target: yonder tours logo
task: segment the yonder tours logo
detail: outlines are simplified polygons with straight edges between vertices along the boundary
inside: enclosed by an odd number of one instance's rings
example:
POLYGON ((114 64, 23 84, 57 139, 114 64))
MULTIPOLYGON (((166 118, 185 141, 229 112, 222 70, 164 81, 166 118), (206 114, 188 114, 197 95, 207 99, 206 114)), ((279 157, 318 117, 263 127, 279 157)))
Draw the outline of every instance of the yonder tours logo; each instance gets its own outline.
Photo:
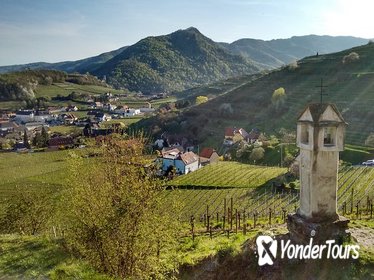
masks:
POLYGON ((309 244, 306 245, 292 244, 290 240, 280 240, 280 242, 274 239, 270 236, 258 236, 256 240, 258 256, 258 265, 262 266, 266 264, 273 265, 278 253, 278 243, 280 243, 280 258, 307 260, 308 259, 322 259, 325 253, 327 259, 359 259, 359 245, 344 245, 335 244, 335 240, 326 240, 324 244, 313 244, 313 238, 310 238, 309 244))

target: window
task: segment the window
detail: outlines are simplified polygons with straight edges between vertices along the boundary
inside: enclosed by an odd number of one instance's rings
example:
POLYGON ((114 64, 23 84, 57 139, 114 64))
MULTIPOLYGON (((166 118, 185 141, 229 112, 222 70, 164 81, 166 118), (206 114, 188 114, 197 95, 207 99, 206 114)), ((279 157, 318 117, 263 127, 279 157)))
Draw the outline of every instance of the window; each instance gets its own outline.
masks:
POLYGON ((324 146, 334 146, 335 144, 336 132, 336 128, 334 127, 328 127, 324 128, 324 146))
POLYGON ((301 143, 305 144, 309 144, 309 129, 308 125, 302 124, 301 127, 301 143))

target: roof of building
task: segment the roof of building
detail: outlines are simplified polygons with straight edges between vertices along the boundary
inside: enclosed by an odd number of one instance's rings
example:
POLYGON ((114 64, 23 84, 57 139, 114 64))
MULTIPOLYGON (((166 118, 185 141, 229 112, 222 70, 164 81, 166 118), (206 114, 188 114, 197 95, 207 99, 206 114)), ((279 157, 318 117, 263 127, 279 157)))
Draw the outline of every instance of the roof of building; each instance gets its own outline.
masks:
POLYGON ((35 112, 31 110, 19 110, 21 111, 17 111, 16 114, 19 115, 24 115, 26 116, 31 115, 35 112))
POLYGON ((73 138, 71 137, 54 137, 56 138, 52 138, 48 141, 48 145, 51 146, 57 146, 70 145, 74 144, 73 138))
POLYGON ((162 157, 167 158, 174 158, 174 159, 182 152, 177 148, 166 148, 165 150, 165 148, 161 151, 162 157))
POLYGON ((234 132, 235 132, 234 128, 228 127, 226 128, 225 129, 225 136, 229 136, 232 137, 234 136, 234 132))
POLYGON ((201 152, 200 153, 200 157, 206 158, 210 158, 215 151, 216 153, 215 149, 211 148, 203 148, 201 152))
POLYGON ((9 121, 0 121, 0 128, 15 128, 19 127, 15 122, 9 121))
POLYGON ((255 140, 257 140, 260 135, 260 132, 256 129, 252 129, 248 135, 248 139, 255 140))
POLYGON ((188 165, 195 162, 199 160, 199 158, 195 153, 191 152, 187 152, 185 153, 180 155, 181 160, 187 165, 188 165))
POLYGON ((322 114, 325 112, 328 107, 331 107, 341 121, 345 123, 344 119, 341 114, 337 108, 335 104, 329 103, 311 103, 306 107, 298 117, 299 120, 305 112, 305 111, 309 109, 312 119, 314 123, 318 123, 322 114))
POLYGON ((236 131, 245 139, 247 139, 249 136, 248 132, 242 128, 241 128, 236 131))

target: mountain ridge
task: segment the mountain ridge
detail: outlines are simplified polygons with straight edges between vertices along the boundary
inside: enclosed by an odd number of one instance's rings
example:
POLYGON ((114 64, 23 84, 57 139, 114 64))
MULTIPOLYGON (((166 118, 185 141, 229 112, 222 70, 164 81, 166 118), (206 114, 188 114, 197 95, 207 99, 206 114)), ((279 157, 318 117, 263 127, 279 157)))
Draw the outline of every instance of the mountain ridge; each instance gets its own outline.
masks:
POLYGON ((65 71, 69 73, 79 72, 83 74, 88 72, 103 78, 107 78, 108 83, 117 88, 126 88, 133 91, 148 93, 165 91, 170 92, 180 91, 197 86, 210 83, 218 80, 247 74, 251 74, 268 69, 274 69, 294 62, 304 57, 318 53, 321 54, 334 52, 367 43, 368 39, 349 36, 322 36, 316 35, 296 36, 286 39, 265 40, 246 38, 240 39, 230 43, 218 43, 205 36, 195 26, 185 29, 181 29, 166 35, 146 37, 135 44, 95 56, 75 61, 67 61, 56 63, 48 63, 42 62, 23 65, 0 66, 0 73, 30 69, 48 69, 65 71))

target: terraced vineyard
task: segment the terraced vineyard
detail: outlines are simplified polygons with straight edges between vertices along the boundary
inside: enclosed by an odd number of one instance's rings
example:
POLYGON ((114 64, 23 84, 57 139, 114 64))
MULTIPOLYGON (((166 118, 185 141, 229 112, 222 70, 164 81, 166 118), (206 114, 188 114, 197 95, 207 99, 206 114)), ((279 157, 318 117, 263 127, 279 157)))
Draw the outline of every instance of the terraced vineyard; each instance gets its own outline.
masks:
POLYGON ((211 187, 235 187, 254 188, 265 184, 276 177, 286 173, 287 169, 275 167, 265 167, 253 165, 243 164, 236 162, 220 162, 208 165, 196 171, 180 177, 170 182, 169 185, 178 186, 188 186, 211 187))
MULTIPOLYGON (((177 188, 165 191, 164 197, 165 201, 179 201, 183 204, 182 217, 186 222, 193 215, 201 221, 207 212, 216 220, 217 214, 219 221, 224 214, 224 209, 230 207, 251 218, 255 212, 260 217, 268 217, 270 208, 273 216, 278 217, 282 216, 283 211, 292 212, 299 206, 299 190, 278 192, 269 184, 265 184, 284 172, 279 168, 272 168, 256 166, 248 166, 242 167, 240 163, 230 163, 218 163, 214 169, 214 165, 202 169, 193 173, 181 176, 176 180, 172 180, 173 185, 183 187, 183 182, 187 182, 184 186, 190 188, 177 188), (238 169, 236 172, 232 169, 236 166, 238 169), (217 185, 219 181, 223 184, 221 186, 217 185)), ((368 199, 372 204, 374 196, 374 168, 368 167, 351 167, 343 167, 339 172, 338 191, 338 209, 342 214, 344 204, 348 213, 356 211, 357 202, 359 205, 360 209, 367 209, 368 205, 368 199)))

